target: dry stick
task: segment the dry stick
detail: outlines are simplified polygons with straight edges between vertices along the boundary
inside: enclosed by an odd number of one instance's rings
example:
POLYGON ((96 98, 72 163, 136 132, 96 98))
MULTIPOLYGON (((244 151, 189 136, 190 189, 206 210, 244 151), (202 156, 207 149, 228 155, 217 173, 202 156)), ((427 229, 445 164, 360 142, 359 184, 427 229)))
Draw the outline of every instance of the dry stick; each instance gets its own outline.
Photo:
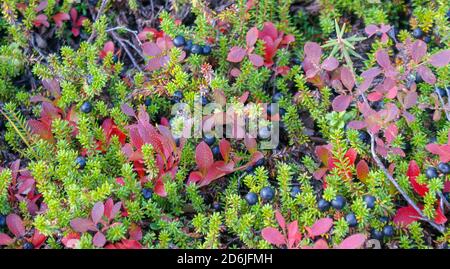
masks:
POLYGON ((131 53, 128 49, 127 47, 123 42, 120 37, 119 38, 115 32, 110 32, 110 33, 112 36, 120 45, 125 51, 132 62, 135 68, 137 68, 141 73, 142 71, 142 70, 137 63, 135 59, 131 53))
MULTIPOLYGON (((421 217, 425 221, 429 223, 429 224, 443 234, 445 231, 445 227, 437 224, 433 221, 426 217, 422 211, 417 205, 400 186, 397 182, 389 172, 381 161, 376 153, 375 148, 375 135, 370 132, 368 132, 371 138, 371 154, 377 165, 383 172, 389 180, 408 203, 408 204, 412 206, 421 217)), ((369 105, 366 96, 361 92, 360 94, 366 104, 369 105)))
MULTIPOLYGON (((95 19, 95 21, 97 21, 103 13, 105 8, 106 8, 106 6, 108 2, 108 0, 103 0, 101 4, 100 8, 95 19)), ((89 44, 92 41, 96 33, 95 29, 94 29, 87 41, 89 44)))
MULTIPOLYGON (((438 96, 438 98, 442 106, 446 116, 447 120, 450 121, 450 116, 449 112, 445 106, 445 102, 442 97, 440 93, 437 89, 437 88, 436 86, 436 91, 435 91, 438 96)), ((446 91, 448 92, 447 88, 446 91)), ((450 103, 450 100, 449 101, 450 103)))
POLYGON ((119 30, 123 30, 129 32, 133 34, 137 40, 137 43, 138 41, 139 45, 143 45, 142 44, 139 38, 138 33, 139 32, 135 31, 123 26, 117 26, 106 30, 106 32, 109 32, 119 30))

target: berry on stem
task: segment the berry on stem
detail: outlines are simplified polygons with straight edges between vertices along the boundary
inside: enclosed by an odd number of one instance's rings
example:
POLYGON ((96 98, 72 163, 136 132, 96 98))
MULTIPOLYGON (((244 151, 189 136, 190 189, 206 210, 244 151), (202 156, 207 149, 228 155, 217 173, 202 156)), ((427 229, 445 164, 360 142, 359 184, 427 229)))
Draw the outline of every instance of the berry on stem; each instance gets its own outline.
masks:
POLYGON ((269 187, 265 187, 261 189, 260 194, 261 198, 265 201, 269 201, 273 199, 275 192, 273 188, 269 187))
POLYGON ((336 210, 340 210, 345 207, 346 202, 345 198, 341 195, 339 195, 335 197, 336 198, 331 201, 331 203, 332 207, 336 209, 336 210))
POLYGON ((80 109, 83 113, 87 113, 86 114, 91 112, 92 110, 92 104, 89 102, 87 101, 83 103, 80 109))
POLYGON ((386 237, 392 237, 394 234, 394 227, 391 225, 386 225, 383 229, 383 235, 386 237))
POLYGON ((299 186, 293 186, 291 190, 291 197, 294 198, 297 196, 301 194, 301 188, 300 190, 299 186))
POLYGON ((345 216, 346 223, 347 222, 349 226, 349 227, 353 227, 357 226, 357 221, 356 217, 354 213, 350 213, 345 216))
POLYGON ((376 199, 374 196, 368 195, 364 195, 366 196, 363 196, 364 201, 366 204, 367 208, 372 209, 375 207, 375 203, 376 199))
POLYGON ((256 193, 252 192, 250 192, 246 194, 245 199, 249 205, 254 205, 258 202, 258 198, 256 193))
POLYGON ((142 190, 142 194, 144 198, 144 199, 148 200, 152 198, 153 192, 151 189, 147 188, 143 188, 142 190))
POLYGON ((450 174, 450 165, 447 163, 439 163, 438 168, 438 169, 442 174, 446 175, 450 174))
POLYGON ((323 199, 321 199, 320 201, 319 199, 318 205, 318 209, 323 212, 328 210, 330 207, 330 203, 327 201, 323 199))
POLYGON ((77 156, 76 163, 79 167, 80 169, 84 169, 86 165, 86 159, 84 157, 80 156, 78 158, 77 156))
POLYGON ((438 172, 436 168, 432 167, 428 167, 425 172, 426 176, 428 179, 437 178, 438 176, 438 172))
POLYGON ((185 38, 183 36, 179 35, 180 36, 176 36, 173 40, 173 43, 175 47, 181 47, 185 45, 185 38))

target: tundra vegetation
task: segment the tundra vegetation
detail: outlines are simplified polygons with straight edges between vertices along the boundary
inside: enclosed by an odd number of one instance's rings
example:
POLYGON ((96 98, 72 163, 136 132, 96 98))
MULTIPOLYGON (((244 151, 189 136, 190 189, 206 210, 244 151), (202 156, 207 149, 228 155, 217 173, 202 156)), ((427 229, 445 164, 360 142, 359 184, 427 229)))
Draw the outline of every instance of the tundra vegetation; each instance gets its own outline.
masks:
POLYGON ((175 1, 99 0, 80 1, 52 0, 2 0, 0 7, 0 249, 72 249, 76 248, 137 249, 146 248, 231 249, 282 248, 293 249, 372 248, 437 249, 448 248, 450 233, 447 226, 450 209, 450 54, 449 45, 450 21, 449 2, 442 0, 317 0, 305 1, 283 0, 179 0, 175 1), (186 136, 199 122, 202 128, 199 133, 186 136), (221 137, 220 128, 232 131, 221 137), (253 126, 257 132, 246 132, 253 126))

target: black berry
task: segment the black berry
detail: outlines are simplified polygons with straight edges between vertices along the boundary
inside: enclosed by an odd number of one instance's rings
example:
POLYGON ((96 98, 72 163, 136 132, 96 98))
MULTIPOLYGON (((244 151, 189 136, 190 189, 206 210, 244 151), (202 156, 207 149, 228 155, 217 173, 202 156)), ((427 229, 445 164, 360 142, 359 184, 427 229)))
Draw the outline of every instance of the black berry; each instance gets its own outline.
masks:
POLYGON ((323 212, 328 210, 330 207, 330 203, 327 201, 323 199, 321 199, 320 201, 319 199, 318 206, 319 210, 323 212))
POLYGON ((204 45, 202 48, 202 54, 205 55, 210 55, 212 50, 210 46, 208 45, 204 45))
POLYGON ((216 140, 214 136, 212 135, 206 135, 203 137, 203 141, 210 146, 212 146, 215 142, 216 140))
POLYGON ((358 136, 358 137, 363 143, 368 144, 370 143, 370 136, 367 132, 363 131, 359 131, 358 136))
POLYGON ((180 47, 184 46, 186 42, 184 37, 179 35, 180 36, 176 36, 173 40, 173 43, 175 47, 180 47))
POLYGON ((201 102, 202 106, 204 106, 208 104, 208 101, 206 97, 205 96, 201 96, 201 102))
POLYGON ((221 156, 221 154, 219 146, 215 146, 212 148, 212 152, 215 158, 219 159, 221 156))
POLYGON ((335 197, 336 198, 331 201, 331 203, 332 207, 336 209, 336 210, 340 210, 345 207, 346 202, 345 198, 341 195, 339 195, 335 197))
POLYGON ((258 202, 258 198, 256 193, 252 192, 250 192, 246 194, 245 199, 249 205, 254 205, 258 202))
POLYGON ((383 232, 381 231, 375 230, 377 229, 372 229, 371 234, 371 238, 378 240, 382 240, 383 238, 383 232))
POLYGON ((275 192, 273 188, 269 187, 265 187, 261 189, 260 194, 261 198, 265 201, 269 201, 273 199, 275 192))
POLYGON ((34 247, 32 243, 26 242, 25 244, 24 242, 23 249, 28 249, 26 250, 30 249, 34 249, 34 247))
POLYGON ((349 227, 353 227, 357 226, 357 221, 356 217, 354 213, 350 213, 345 216, 346 223, 347 222, 349 226, 349 227))
POLYGON ((394 229, 392 225, 386 225, 383 229, 383 235, 386 237, 392 237, 394 234, 394 229))
POLYGON ((369 195, 365 195, 363 198, 365 203, 366 203, 367 208, 372 209, 375 207, 375 203, 376 199, 374 196, 369 195))
POLYGON ((439 177, 438 176, 438 172, 436 168, 433 167, 429 167, 427 168, 425 173, 427 178, 430 179, 439 177))
POLYGON ((191 53, 196 54, 201 54, 203 50, 201 46, 197 44, 193 44, 191 49, 191 53))
POLYGON ((142 194, 144 198, 144 199, 148 200, 152 198, 153 192, 152 190, 147 188, 143 188, 142 190, 142 194))
POLYGON ((90 113, 92 110, 92 104, 89 102, 87 101, 83 103, 81 107, 82 108, 80 108, 83 113, 90 113))
POLYGON ((438 170, 443 174, 445 175, 450 174, 450 165, 447 163, 440 163, 438 166, 438 170))
POLYGON ((215 201, 214 201, 212 205, 212 206, 214 210, 219 211, 221 208, 221 206, 219 202, 215 201))
POLYGON ((419 28, 417 28, 413 30, 412 35, 414 38, 418 39, 422 37, 423 35, 423 31, 419 28))
POLYGON ((272 96, 272 101, 275 103, 279 102, 283 96, 282 93, 278 92, 276 93, 272 96))
POLYGON ((189 52, 191 51, 193 44, 194 43, 190 40, 188 40, 187 42, 186 40, 185 46, 183 48, 184 51, 189 52))
POLYGON ((84 169, 86 165, 86 159, 84 157, 80 156, 78 158, 77 156, 76 163, 79 167, 80 169, 84 169))
POLYGON ((284 117, 285 113, 286 115, 286 110, 284 108, 280 108, 279 111, 279 113, 280 117, 284 117))
POLYGON ((144 102, 145 106, 148 107, 151 105, 152 101, 150 97, 147 97, 144 102))
POLYGON ((291 190, 291 197, 294 198, 299 195, 301 194, 301 189, 297 186, 293 186, 291 190))
POLYGON ((6 226, 6 217, 4 215, 0 215, 0 228, 2 228, 6 226))

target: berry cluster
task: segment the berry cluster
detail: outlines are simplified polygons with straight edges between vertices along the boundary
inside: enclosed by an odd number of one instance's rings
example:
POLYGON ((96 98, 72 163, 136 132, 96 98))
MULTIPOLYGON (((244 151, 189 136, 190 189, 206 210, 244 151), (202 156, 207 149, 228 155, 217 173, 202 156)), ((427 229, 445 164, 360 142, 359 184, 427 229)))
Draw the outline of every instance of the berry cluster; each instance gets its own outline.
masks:
POLYGON ((173 43, 175 47, 181 48, 188 53, 190 53, 200 55, 209 55, 211 54, 212 50, 211 46, 207 45, 203 45, 193 44, 192 40, 186 40, 184 36, 178 35, 180 36, 176 36, 173 40, 173 43))

